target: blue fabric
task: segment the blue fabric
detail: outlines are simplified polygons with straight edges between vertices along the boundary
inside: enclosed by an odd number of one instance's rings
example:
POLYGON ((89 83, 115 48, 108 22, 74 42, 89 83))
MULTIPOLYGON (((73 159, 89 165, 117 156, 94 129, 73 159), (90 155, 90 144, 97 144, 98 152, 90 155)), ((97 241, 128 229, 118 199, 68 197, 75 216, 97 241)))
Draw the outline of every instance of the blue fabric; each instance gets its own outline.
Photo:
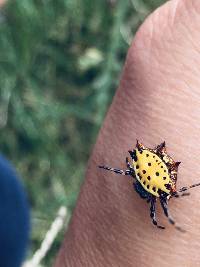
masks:
POLYGON ((17 267, 21 266, 25 253, 27 247, 29 231, 29 210, 27 201, 25 193, 23 188, 14 170, 7 160, 0 156, 0 267, 17 267))

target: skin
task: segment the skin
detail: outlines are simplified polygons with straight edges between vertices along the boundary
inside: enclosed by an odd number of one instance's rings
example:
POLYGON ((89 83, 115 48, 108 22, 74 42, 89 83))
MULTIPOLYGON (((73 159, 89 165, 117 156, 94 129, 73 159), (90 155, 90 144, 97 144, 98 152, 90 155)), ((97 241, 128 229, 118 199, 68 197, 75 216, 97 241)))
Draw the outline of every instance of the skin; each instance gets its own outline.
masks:
POLYGON ((158 229, 152 225, 149 213, 149 205, 133 190, 131 178, 97 168, 97 165, 106 165, 126 169, 125 157, 129 155, 127 151, 134 147, 137 139, 151 148, 165 140, 168 152, 175 160, 182 162, 179 167, 177 187, 189 185, 200 181, 200 169, 199 158, 200 144, 199 140, 200 134, 200 27, 200 0, 175 0, 170 1, 150 15, 140 28, 128 52, 127 57, 120 84, 102 127, 88 165, 85 181, 67 233, 55 263, 54 267, 72 267, 89 266, 104 267, 111 266, 140 267, 171 266, 192 267, 199 266, 200 258, 200 188, 191 189, 191 196, 170 200, 169 209, 174 218, 187 232, 183 234, 172 227, 168 222, 157 202, 157 215, 159 223, 166 226, 165 230, 158 229))

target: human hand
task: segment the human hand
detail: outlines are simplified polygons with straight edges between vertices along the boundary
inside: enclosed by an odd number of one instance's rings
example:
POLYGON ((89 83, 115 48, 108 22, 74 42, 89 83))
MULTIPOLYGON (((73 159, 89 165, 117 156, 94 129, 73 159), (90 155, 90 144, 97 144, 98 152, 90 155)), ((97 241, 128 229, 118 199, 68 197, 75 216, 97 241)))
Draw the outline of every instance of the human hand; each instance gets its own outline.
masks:
POLYGON ((97 165, 104 164, 125 169, 125 158, 128 154, 127 151, 134 148, 136 138, 149 147, 153 147, 165 140, 167 145, 168 152, 175 160, 183 162, 179 168, 177 187, 181 187, 200 181, 200 175, 199 154, 200 146, 199 142, 200 130, 199 120, 200 116, 200 50, 199 46, 200 38, 200 2, 196 0, 174 0, 168 2, 148 17, 137 33, 128 53, 119 88, 107 115, 90 160, 86 177, 69 229, 55 265, 57 267, 74 266, 123 266, 127 267, 136 266, 153 267, 157 266, 168 267, 174 265, 180 267, 199 266, 200 258, 199 252, 200 246, 200 203, 199 198, 200 188, 191 190, 191 196, 181 199, 172 199, 169 204, 169 208, 175 219, 187 232, 183 234, 175 230, 168 222, 158 206, 157 217, 161 224, 166 226, 166 230, 160 230, 153 226, 149 217, 149 205, 134 192, 131 179, 98 169, 97 165))

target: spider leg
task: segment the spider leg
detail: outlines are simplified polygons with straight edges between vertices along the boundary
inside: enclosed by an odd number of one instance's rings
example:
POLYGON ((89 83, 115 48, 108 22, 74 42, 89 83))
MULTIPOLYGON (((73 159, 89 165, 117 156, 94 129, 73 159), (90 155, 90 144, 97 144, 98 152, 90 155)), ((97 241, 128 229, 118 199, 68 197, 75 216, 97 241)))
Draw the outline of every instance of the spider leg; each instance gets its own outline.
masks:
POLYGON ((105 166, 97 166, 100 168, 114 172, 118 174, 125 175, 131 175, 131 170, 122 170, 118 169, 105 166))
POLYGON ((165 215, 168 219, 169 223, 173 225, 176 229, 182 232, 185 232, 185 230, 183 229, 178 225, 176 223, 169 213, 168 208, 167 204, 168 205, 167 199, 163 197, 160 197, 160 200, 161 206, 163 210, 165 215))
POLYGON ((128 151, 132 159, 132 160, 137 161, 137 158, 135 150, 132 151, 130 150, 128 151))
POLYGON ((150 200, 151 201, 147 200, 150 202, 150 216, 152 220, 152 222, 157 228, 161 229, 165 229, 165 227, 160 225, 159 226, 156 220, 156 207, 155 209, 156 197, 154 196, 152 196, 150 200))
POLYGON ((182 188, 177 191, 179 192, 183 192, 195 187, 200 186, 200 183, 196 183, 196 184, 191 185, 187 187, 182 187, 182 188))
POLYGON ((177 193, 177 191, 173 193, 172 192, 171 197, 173 197, 177 198, 190 195, 190 193, 188 192, 184 192, 182 193, 178 191, 177 193))
POLYGON ((134 171, 129 161, 128 157, 126 157, 126 162, 127 168, 133 171, 134 171))

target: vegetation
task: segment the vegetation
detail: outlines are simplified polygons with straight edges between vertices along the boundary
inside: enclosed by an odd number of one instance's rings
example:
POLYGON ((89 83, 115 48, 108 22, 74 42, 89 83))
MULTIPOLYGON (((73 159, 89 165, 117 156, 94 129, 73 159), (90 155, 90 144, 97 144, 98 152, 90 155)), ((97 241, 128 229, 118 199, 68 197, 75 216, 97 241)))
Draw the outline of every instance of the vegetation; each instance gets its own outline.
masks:
MULTIPOLYGON (((40 245, 60 206, 65 204, 72 213, 83 178, 87 161, 92 147, 108 106, 112 99, 119 81, 119 75, 125 60, 127 50, 137 28, 148 14, 165 0, 95 0, 11 0, 6 3, 0 13, 0 121, 1 134, 0 147, 2 153, 13 162, 22 178, 26 188, 32 210, 32 231, 30 257, 40 245)), ((41 266, 50 266, 54 258, 63 237, 64 230, 56 240, 41 266)))

